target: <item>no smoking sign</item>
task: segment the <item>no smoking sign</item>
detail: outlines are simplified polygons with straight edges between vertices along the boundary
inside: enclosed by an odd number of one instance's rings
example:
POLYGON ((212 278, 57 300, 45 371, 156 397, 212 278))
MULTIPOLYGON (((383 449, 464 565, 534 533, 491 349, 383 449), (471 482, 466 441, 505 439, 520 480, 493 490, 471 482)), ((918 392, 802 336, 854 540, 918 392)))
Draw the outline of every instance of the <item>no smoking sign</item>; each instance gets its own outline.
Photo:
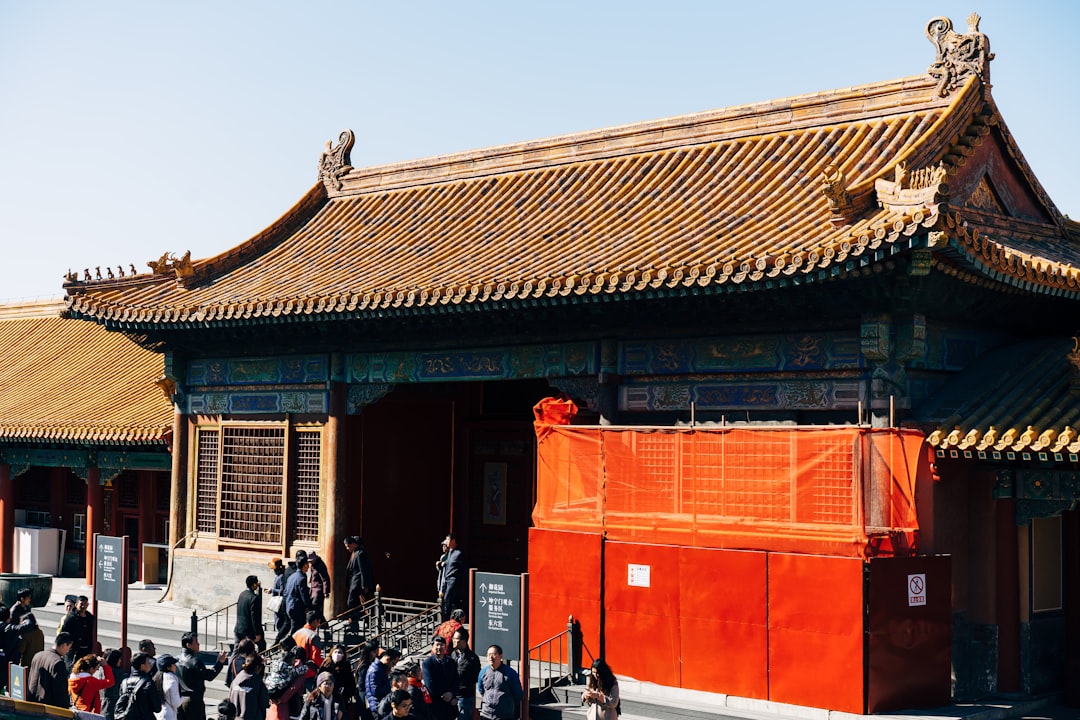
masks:
POLYGON ((925 574, 913 574, 907 576, 908 602, 909 606, 913 606, 926 605, 926 579, 925 574))

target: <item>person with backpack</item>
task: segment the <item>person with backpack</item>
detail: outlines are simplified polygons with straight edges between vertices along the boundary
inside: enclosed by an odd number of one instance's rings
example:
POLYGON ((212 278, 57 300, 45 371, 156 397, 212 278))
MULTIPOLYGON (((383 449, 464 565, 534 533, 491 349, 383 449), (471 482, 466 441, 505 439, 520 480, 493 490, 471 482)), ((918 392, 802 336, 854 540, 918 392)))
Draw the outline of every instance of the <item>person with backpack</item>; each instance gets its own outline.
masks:
POLYGON ((266 682, 270 703, 267 713, 267 720, 288 720, 298 714, 300 707, 299 699, 305 687, 308 665, 304 648, 293 647, 272 665, 270 671, 267 675, 266 682))
POLYGON ((155 720, 155 714, 161 710, 161 698, 150 675, 152 657, 144 653, 137 653, 132 659, 132 674, 122 683, 114 712, 114 720, 155 720))

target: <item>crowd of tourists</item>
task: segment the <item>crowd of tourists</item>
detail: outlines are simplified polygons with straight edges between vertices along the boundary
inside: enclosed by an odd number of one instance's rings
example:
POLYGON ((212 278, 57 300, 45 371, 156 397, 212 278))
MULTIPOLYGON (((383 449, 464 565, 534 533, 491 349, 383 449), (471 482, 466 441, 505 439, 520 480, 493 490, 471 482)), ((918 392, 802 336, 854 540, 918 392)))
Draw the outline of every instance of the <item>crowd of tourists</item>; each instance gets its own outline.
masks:
MULTIPOLYGON (((25 699, 102 716, 106 720, 207 720, 206 685, 224 670, 229 696, 216 707, 218 720, 377 720, 408 717, 424 720, 473 720, 478 696, 480 716, 486 720, 514 720, 524 695, 518 675, 502 658, 502 647, 487 647, 487 667, 470 647, 463 600, 464 562, 453 533, 444 539, 436 570, 442 617, 425 656, 403 658, 397 648, 380 648, 373 640, 352 647, 323 645, 324 606, 333 586, 326 563, 315 553, 300 551, 287 563, 271 561, 276 576, 272 589, 263 590, 258 576, 248 576, 238 601, 232 649, 218 653, 209 667, 203 660, 198 633, 183 633, 179 657, 157 651, 151 639, 143 640, 134 654, 129 648, 102 650, 96 642, 95 620, 85 596, 65 598, 66 613, 49 648, 31 609, 30 590, 21 591, 13 608, 0 607, 0 685, 7 682, 9 664, 25 666, 25 699), (264 593, 274 617, 276 656, 267 662, 263 612, 264 593)), ((344 538, 350 555, 347 567, 348 608, 358 610, 375 594, 371 567, 359 536, 344 538)))

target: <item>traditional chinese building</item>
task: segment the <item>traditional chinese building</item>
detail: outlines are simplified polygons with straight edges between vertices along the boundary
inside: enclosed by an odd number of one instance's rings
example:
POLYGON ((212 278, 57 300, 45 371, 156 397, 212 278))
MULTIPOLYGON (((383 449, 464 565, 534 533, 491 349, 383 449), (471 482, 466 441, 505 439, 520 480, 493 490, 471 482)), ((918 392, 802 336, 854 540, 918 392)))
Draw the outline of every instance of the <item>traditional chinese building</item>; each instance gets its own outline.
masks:
POLYGON ((1052 582, 1023 572, 1055 572, 1062 589, 1078 581, 1073 451, 974 450, 979 443, 1054 430, 1049 442, 1073 442, 1076 401, 1062 393, 1062 414, 976 369, 1000 352, 1045 344, 1045 363, 1063 362, 1062 321, 1071 332, 1080 304, 1080 228, 1061 214, 1028 166, 989 90, 989 43, 974 17, 965 35, 938 17, 925 28, 936 53, 927 72, 896 80, 386 166, 353 167, 349 130, 321 155, 318 183, 266 231, 214 257, 197 260, 165 253, 146 275, 67 283, 67 315, 104 326, 163 354, 177 414, 170 527, 177 598, 215 595, 230 603, 244 574, 276 555, 318 547, 342 580, 341 535, 362 533, 384 591, 394 596, 432 597, 438 540, 455 529, 473 567, 521 573, 529 566, 528 532, 534 500, 536 452, 530 410, 538 399, 561 392, 575 398, 579 424, 665 426, 681 423, 882 426, 914 422, 932 435, 940 480, 917 485, 922 552, 951 554, 956 695, 1060 687, 1065 680, 1055 659, 1078 656, 1076 593, 1049 600, 1052 582), (1055 504, 1020 513, 1035 470, 1053 476, 1055 504), (979 407, 940 405, 952 383, 985 377, 979 407), (1058 564, 1023 559, 1029 548, 1057 547, 1058 564), (976 439, 953 458, 952 425, 976 439), (1023 599, 1027 589, 1040 591, 1037 605, 1023 599))
MULTIPOLYGON (((92 576, 92 538, 95 533, 130 536, 129 578, 158 583, 158 576, 142 578, 142 552, 167 541, 171 472, 172 407, 156 383, 162 376, 161 356, 131 343, 127 338, 94 325, 61 319, 61 301, 0 305, 0 508, 0 572, 15 571, 14 540, 18 527, 62 530, 62 559, 51 568, 56 556, 39 558, 49 574, 92 576)), ((21 547, 19 560, 29 562, 37 550, 21 547)))

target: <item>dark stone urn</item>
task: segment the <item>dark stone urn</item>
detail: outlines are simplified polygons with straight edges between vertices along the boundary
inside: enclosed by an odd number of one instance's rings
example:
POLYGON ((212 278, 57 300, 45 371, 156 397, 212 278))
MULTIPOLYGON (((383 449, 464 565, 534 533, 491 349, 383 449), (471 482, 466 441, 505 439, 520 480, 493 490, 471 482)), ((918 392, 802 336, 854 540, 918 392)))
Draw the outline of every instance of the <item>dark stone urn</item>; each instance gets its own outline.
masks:
POLYGON ((11 607, 16 603, 18 591, 28 587, 31 591, 31 607, 42 607, 47 605, 52 591, 53 576, 48 574, 0 573, 0 599, 6 606, 11 607))

